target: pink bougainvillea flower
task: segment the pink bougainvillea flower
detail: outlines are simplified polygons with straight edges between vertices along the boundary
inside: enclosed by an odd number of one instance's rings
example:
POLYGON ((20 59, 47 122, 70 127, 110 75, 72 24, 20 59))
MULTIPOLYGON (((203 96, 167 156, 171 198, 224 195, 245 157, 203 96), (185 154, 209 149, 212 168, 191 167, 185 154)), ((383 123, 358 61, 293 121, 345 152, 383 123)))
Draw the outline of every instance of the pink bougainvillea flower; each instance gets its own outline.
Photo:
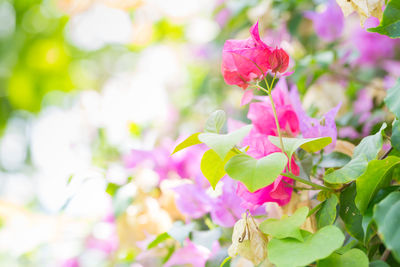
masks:
POLYGON ((331 152, 334 148, 336 144, 337 136, 337 130, 335 121, 335 117, 340 108, 341 102, 335 107, 330 110, 320 119, 309 117, 302 107, 298 91, 296 86, 293 86, 290 92, 291 101, 298 117, 299 121, 300 131, 304 138, 327 137, 332 137, 332 143, 328 145, 325 149, 326 152, 331 152))
MULTIPOLYGON (((280 80, 275 88, 272 92, 272 97, 275 104, 280 128, 287 132, 290 136, 296 136, 299 132, 299 121, 297 115, 289 97, 286 84, 282 78, 280 80)), ((276 123, 274 118, 273 111, 271 104, 267 98, 264 102, 257 102, 251 103, 249 108, 248 117, 252 122, 258 132, 262 134, 268 135, 272 135, 277 136, 276 123)))
POLYGON ((344 27, 344 18, 343 13, 341 9, 335 0, 329 0, 329 1, 324 12, 320 13, 309 11, 310 12, 305 12, 305 16, 313 21, 313 25, 316 33, 320 38, 327 42, 331 42, 339 38, 343 31, 344 27))
POLYGON ((281 48, 276 48, 272 53, 269 60, 272 72, 275 73, 280 72, 278 73, 283 73, 287 70, 289 63, 289 57, 287 53, 281 48))
POLYGON ((258 27, 258 21, 250 28, 251 37, 245 40, 227 40, 224 45, 222 56, 222 71, 225 82, 231 85, 236 85, 245 89, 249 86, 249 82, 262 78, 267 72, 271 70, 274 72, 283 72, 287 69, 289 56, 281 49, 276 49, 274 50, 263 42, 260 37, 258 27))
POLYGON ((192 242, 188 239, 186 239, 183 247, 175 251, 173 254, 165 264, 164 267, 188 265, 195 267, 204 267, 208 259, 211 258, 214 253, 219 250, 220 247, 218 241, 215 241, 211 251, 207 248, 196 244, 192 242))

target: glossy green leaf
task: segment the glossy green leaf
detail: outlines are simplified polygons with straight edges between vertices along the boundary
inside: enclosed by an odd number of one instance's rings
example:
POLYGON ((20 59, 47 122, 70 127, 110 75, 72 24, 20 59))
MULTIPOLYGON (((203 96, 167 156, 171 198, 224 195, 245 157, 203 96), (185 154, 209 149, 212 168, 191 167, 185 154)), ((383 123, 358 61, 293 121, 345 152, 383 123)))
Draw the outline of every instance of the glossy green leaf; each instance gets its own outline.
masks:
POLYGON ((225 158, 228 153, 236 144, 240 143, 245 136, 251 131, 252 125, 248 125, 228 134, 205 133, 203 133, 198 136, 199 140, 204 143, 213 150, 219 155, 221 159, 225 159, 225 158))
POLYGON ((336 208, 338 204, 338 199, 336 195, 332 194, 330 197, 323 202, 321 208, 317 211, 316 216, 317 225, 318 229, 328 225, 332 225, 334 222, 336 218, 336 208))
POLYGON ((390 267, 390 265, 389 265, 385 262, 381 260, 375 260, 377 261, 370 262, 369 267, 390 267))
POLYGON ((380 34, 389 36, 391 38, 400 38, 400 1, 396 0, 392 0, 388 2, 384 11, 382 19, 380 23, 377 27, 373 28, 369 28, 368 31, 372 32, 376 32, 380 34))
POLYGON ((239 154, 234 156, 229 160, 225 166, 225 170, 231 178, 242 182, 247 188, 251 193, 259 189, 269 185, 276 179, 285 168, 287 161, 287 157, 282 153, 272 153, 272 154, 257 160, 248 155, 244 154, 239 154))
POLYGON ((380 189, 389 185, 391 181, 391 175, 389 175, 394 167, 396 167, 400 162, 400 157, 391 156, 381 160, 374 160, 369 163, 367 169, 363 175, 359 177, 356 181, 357 191, 357 195, 355 199, 356 206, 360 211, 363 215, 366 210, 370 201, 376 194, 380 189))
POLYGON ((397 118, 400 119, 400 78, 399 78, 394 86, 387 91, 387 95, 384 101, 386 105, 392 113, 394 113, 397 118))
POLYGON ((317 267, 334 267, 332 266, 339 267, 368 267, 369 265, 369 261, 367 256, 364 252, 359 249, 352 249, 341 255, 337 253, 334 253, 325 259, 322 260, 318 262, 317 267))
POLYGON ((379 235, 388 249, 391 250, 392 254, 396 259, 398 261, 400 261, 400 229, 399 225, 400 219, 400 192, 396 191, 391 193, 384 199, 379 203, 375 205, 373 217, 377 225, 379 235))
POLYGON ((355 147, 353 155, 353 158, 356 158, 360 156, 365 155, 366 156, 368 161, 370 161, 377 158, 377 156, 379 152, 382 148, 383 141, 382 134, 386 128, 387 127, 386 123, 383 123, 379 131, 373 135, 368 136, 362 139, 360 143, 355 147))
POLYGON ((268 219, 261 223, 259 227, 261 231, 270 236, 276 238, 280 239, 289 237, 294 238, 300 241, 304 241, 300 231, 300 227, 305 221, 307 217, 309 211, 308 207, 303 207, 298 209, 297 209, 295 213, 291 216, 279 220, 277 219, 268 219))
POLYGON ((354 201, 356 196, 356 185, 353 183, 343 191, 340 195, 340 204, 339 213, 345 225, 346 230, 348 231, 350 235, 362 241, 364 236, 362 225, 362 216, 360 212, 357 208, 354 201))
POLYGON ((171 155, 174 154, 179 151, 191 146, 196 145, 201 143, 201 142, 198 138, 198 137, 200 133, 196 133, 191 135, 182 142, 176 146, 174 150, 171 155))
POLYGON ((204 132, 209 133, 219 133, 226 121, 226 115, 224 111, 222 110, 215 110, 210 116, 206 122, 204 130, 204 132))
POLYGON ((325 155, 323 155, 323 157, 321 161, 319 162, 318 166, 324 168, 339 168, 344 166, 351 161, 351 157, 346 154, 339 152, 335 152, 335 151, 325 155))
POLYGON ((220 179, 222 179, 226 172, 224 168, 225 164, 227 163, 229 159, 235 155, 237 154, 230 150, 223 161, 219 156, 214 150, 210 149, 204 153, 202 159, 201 158, 200 168, 203 174, 209 182, 214 190, 216 186, 220 179))
POLYGON ((351 161, 341 168, 337 170, 335 170, 329 173, 324 176, 324 181, 325 181, 331 184, 338 184, 347 183, 355 180, 365 172, 368 162, 367 164, 367 159, 365 156, 361 155, 361 156, 355 158, 351 160, 351 161))
POLYGON ((392 127, 391 144, 396 150, 400 151, 400 122, 397 118, 393 123, 392 127))
POLYGON ((318 231, 314 234, 303 234, 304 242, 291 238, 279 239, 273 238, 268 244, 268 260, 278 267, 299 266, 305 266, 317 260, 325 258, 334 252, 334 251, 342 246, 344 240, 344 236, 340 229, 334 226, 326 226, 318 231))
MULTIPOLYGON (((300 147, 308 152, 316 152, 322 149, 328 145, 332 142, 332 138, 330 137, 309 138, 305 139, 301 138, 288 138, 284 137, 282 138, 284 149, 289 158, 290 159, 295 151, 300 147)), ((279 137, 273 136, 268 136, 269 140, 276 146, 280 148, 281 148, 280 140, 279 137)))

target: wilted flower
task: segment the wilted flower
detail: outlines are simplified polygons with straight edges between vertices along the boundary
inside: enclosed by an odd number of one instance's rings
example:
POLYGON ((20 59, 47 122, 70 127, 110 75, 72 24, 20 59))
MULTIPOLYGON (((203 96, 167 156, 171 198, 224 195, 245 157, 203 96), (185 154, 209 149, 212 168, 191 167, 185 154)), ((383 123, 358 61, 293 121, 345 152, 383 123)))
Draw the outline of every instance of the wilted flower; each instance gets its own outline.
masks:
POLYGON ((242 219, 236 222, 233 232, 232 237, 232 245, 229 247, 228 252, 229 256, 233 257, 240 256, 252 261, 255 266, 257 266, 266 259, 267 255, 267 248, 268 238, 259 230, 257 225, 253 218, 246 214, 242 214, 242 219))

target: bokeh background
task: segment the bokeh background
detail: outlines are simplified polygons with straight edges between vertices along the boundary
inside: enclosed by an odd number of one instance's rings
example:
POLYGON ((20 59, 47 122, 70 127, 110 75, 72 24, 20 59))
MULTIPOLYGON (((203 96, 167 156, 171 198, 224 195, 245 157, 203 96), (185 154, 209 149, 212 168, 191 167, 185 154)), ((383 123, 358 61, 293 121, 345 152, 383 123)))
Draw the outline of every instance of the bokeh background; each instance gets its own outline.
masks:
MULTIPOLYGON (((240 107, 241 89, 226 85, 220 73, 222 46, 228 38, 248 38, 248 29, 256 20, 260 20, 260 30, 267 44, 283 47, 291 56, 290 68, 295 71, 287 80, 297 86, 309 113, 316 116, 343 102, 338 118, 339 138, 355 142, 375 129, 378 123, 388 117, 381 107, 385 92, 400 74, 399 42, 377 34, 369 33, 361 27, 356 14, 345 20, 339 13, 330 14, 332 1, 280 0, 15 0, 0 0, 0 266, 160 266, 174 252, 146 251, 140 242, 170 229, 174 222, 198 219, 176 203, 180 193, 171 189, 184 178, 183 169, 199 173, 198 154, 169 158, 176 140, 200 130, 209 114, 216 109, 224 109, 231 118, 246 122, 246 107, 240 107)), ((211 222, 205 214, 199 223, 203 227, 211 222)), ((219 266, 216 261, 210 260, 207 266, 219 266)), ((373 19, 365 25, 376 23, 373 19)))

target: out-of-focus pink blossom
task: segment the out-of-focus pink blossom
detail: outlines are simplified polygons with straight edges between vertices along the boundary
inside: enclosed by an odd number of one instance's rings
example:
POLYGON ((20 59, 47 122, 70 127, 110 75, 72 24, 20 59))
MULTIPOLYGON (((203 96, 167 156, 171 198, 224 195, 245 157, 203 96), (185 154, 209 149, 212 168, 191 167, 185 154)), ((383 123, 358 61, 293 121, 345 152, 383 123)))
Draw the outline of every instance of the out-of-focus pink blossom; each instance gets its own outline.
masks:
POLYGON ((270 69, 274 72, 284 72, 287 68, 289 58, 284 50, 278 48, 274 50, 263 42, 260 38, 257 21, 250 29, 251 37, 245 40, 227 40, 224 45, 222 56, 222 71, 225 82, 231 85, 236 85, 244 89, 248 88, 249 82, 262 78, 270 69))
POLYGON ((69 259, 68 259, 61 263, 61 267, 78 267, 80 266, 78 258, 71 258, 69 259))
POLYGON ((358 92, 356 101, 355 101, 353 105, 354 109, 354 114, 359 116, 359 123, 364 123, 371 115, 371 111, 373 107, 373 102, 372 97, 371 97, 366 89, 363 89, 358 92))
MULTIPOLYGON (((394 52, 395 47, 399 44, 398 40, 389 38, 388 36, 382 35, 377 33, 369 32, 360 26, 357 26, 357 28, 351 32, 351 41, 354 48, 359 52, 359 56, 355 63, 355 64, 366 65, 372 66, 386 59, 390 59, 394 56, 394 52)), ((365 28, 375 27, 379 24, 379 20, 375 17, 371 17, 366 20, 365 24, 365 28)))
POLYGON ((194 267, 204 267, 207 261, 213 254, 214 250, 217 251, 219 248, 219 244, 217 240, 213 245, 212 251, 211 251, 205 247, 195 244, 188 239, 186 239, 183 247, 175 251, 168 261, 165 263, 164 267, 179 266, 188 264, 194 267))
POLYGON ((339 129, 338 137, 343 138, 355 139, 360 137, 360 134, 354 129, 355 128, 351 126, 347 126, 339 129))
POLYGON ((193 178, 200 171, 199 166, 202 154, 205 150, 204 145, 198 145, 179 152, 172 157, 170 155, 173 150, 174 144, 165 144, 152 150, 132 150, 131 153, 124 157, 125 165, 128 168, 135 168, 139 166, 146 167, 152 169, 158 173, 160 180, 168 178, 168 175, 171 171, 183 178, 193 178))
POLYGON ((207 195, 204 188, 197 184, 184 184, 174 188, 174 190, 177 194, 176 203, 178 208, 183 214, 187 215, 192 218, 199 218, 211 211, 212 207, 212 201, 211 196, 207 195))
POLYGON ((241 205, 243 201, 236 193, 236 188, 238 183, 234 180, 225 178, 223 181, 222 195, 218 197, 218 198, 214 200, 213 207, 211 211, 211 217, 214 223, 223 227, 233 227, 237 220, 241 219, 241 214, 246 211, 241 205))
POLYGON ((304 138, 327 137, 332 137, 332 143, 325 148, 325 151, 329 152, 333 150, 336 144, 337 136, 337 130, 335 121, 335 117, 337 113, 340 108, 341 104, 328 111, 321 119, 312 118, 308 116, 302 107, 299 95, 296 87, 294 85, 290 93, 291 99, 295 110, 299 120, 300 125, 300 131, 304 138))
POLYGON ((305 16, 313 21, 313 25, 316 33, 320 38, 328 42, 331 42, 339 38, 343 31, 344 25, 344 18, 343 13, 341 9, 338 5, 335 0, 329 0, 329 1, 324 12, 320 13, 310 11, 305 13, 305 16))

